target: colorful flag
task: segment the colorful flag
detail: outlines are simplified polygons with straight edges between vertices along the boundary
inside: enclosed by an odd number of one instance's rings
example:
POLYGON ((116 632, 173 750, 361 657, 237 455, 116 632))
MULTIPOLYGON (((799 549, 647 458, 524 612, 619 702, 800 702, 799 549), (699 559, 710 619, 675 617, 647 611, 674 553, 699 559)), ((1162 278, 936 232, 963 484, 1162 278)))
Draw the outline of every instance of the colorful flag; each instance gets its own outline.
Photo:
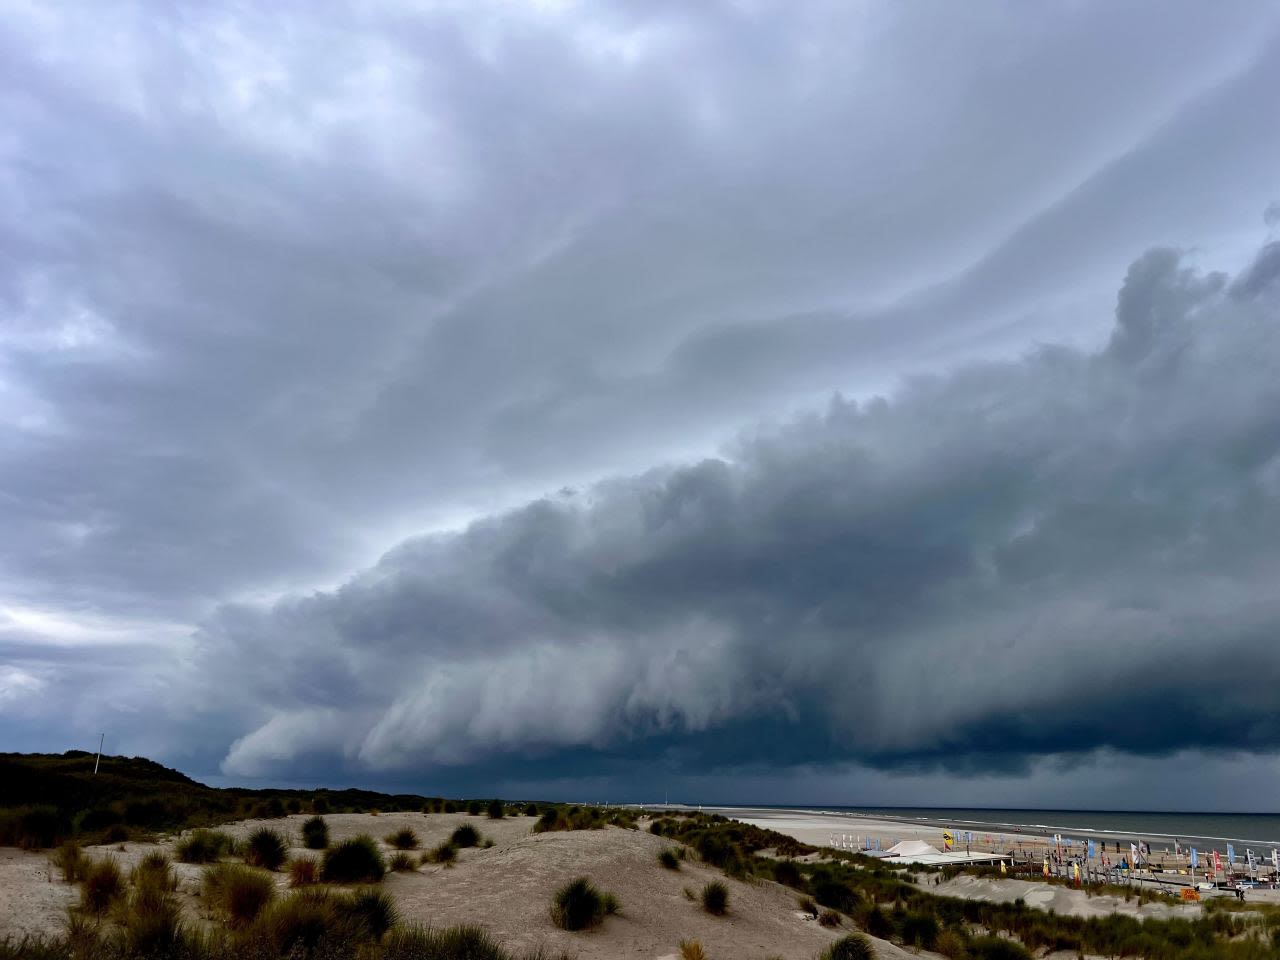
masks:
POLYGON ((1232 844, 1227 844, 1226 854, 1228 863, 1229 865, 1234 866, 1235 860, 1235 852, 1232 844))
POLYGON ((1007 865, 1004 859, 1000 859, 1000 869, 1001 875, 1007 875, 1007 865))
POLYGON ((1087 857, 1092 860, 1096 855, 1096 845, 1094 840, 1090 839, 1087 842, 1087 857))
POLYGON ((1222 864, 1221 857, 1218 851, 1214 850, 1212 854, 1213 867, 1215 874, 1222 873, 1222 864))
POLYGON ((1045 856, 1043 863, 1043 874, 1047 879, 1050 875, 1050 864, 1049 857, 1045 856))
POLYGON ((953 849, 954 843, 954 837, 951 831, 945 829, 943 833, 944 851, 949 851, 953 849))
POLYGON ((1190 865, 1193 870, 1198 866, 1198 853, 1196 847, 1190 847, 1190 865))

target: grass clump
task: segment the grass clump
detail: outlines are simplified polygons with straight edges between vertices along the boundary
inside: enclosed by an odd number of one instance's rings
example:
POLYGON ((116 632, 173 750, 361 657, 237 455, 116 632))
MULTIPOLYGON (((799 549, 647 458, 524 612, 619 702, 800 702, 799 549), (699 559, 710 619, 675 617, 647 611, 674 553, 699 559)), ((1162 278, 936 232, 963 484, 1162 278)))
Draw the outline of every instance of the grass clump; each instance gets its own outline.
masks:
POLYGON ((79 845, 73 841, 67 841, 52 855, 51 860, 55 867, 60 871, 65 882, 70 883, 75 883, 80 881, 88 862, 79 845))
POLYGON ((728 912, 729 891, 726 885, 720 881, 711 881, 703 887, 700 898, 704 910, 712 915, 721 916, 728 912))
POLYGON ((680 856, 675 848, 666 848, 658 853, 657 858, 660 865, 665 868, 670 870, 677 871, 680 869, 680 856))
POLYGON ((131 880, 136 888, 154 890, 166 893, 175 889, 177 881, 170 864, 169 858, 161 852, 153 851, 145 856, 131 871, 131 880))
POLYGON ((797 896, 797 906, 803 912, 816 919, 820 914, 820 910, 818 905, 812 897, 806 895, 797 896))
POLYGON ((104 914, 122 898, 125 892, 125 884, 123 875, 114 860, 107 859, 99 861, 88 861, 82 872, 81 906, 88 913, 96 915, 104 914))
POLYGON ((487 806, 487 815, 489 819, 503 819, 505 816, 505 806, 500 799, 492 799, 487 806))
POLYGON ((301 857, 291 861, 289 866, 290 880, 290 886, 295 888, 314 885, 318 879, 318 864, 313 858, 301 857))
POLYGON ((398 850, 407 850, 416 849, 419 845, 419 839, 415 831, 410 828, 405 828, 389 834, 384 838, 387 843, 398 850))
POLYGON ((490 934, 478 927, 462 927, 442 929, 416 928, 391 930, 382 946, 382 960, 425 960, 431 958, 454 960, 511 960, 510 955, 490 934))
POLYGON ((327 824, 323 817, 317 815, 305 820, 301 828, 304 847, 309 849, 318 850, 326 849, 329 844, 329 833, 327 824))
POLYGON ((598 925, 608 916, 618 913, 620 906, 614 894, 601 891, 585 877, 580 877, 568 882, 554 894, 551 910, 552 921, 563 929, 571 931, 585 930, 598 925))
POLYGON ((424 854, 422 858, 423 863, 439 864, 448 867, 452 866, 457 859, 458 852, 456 847, 449 841, 445 841, 424 854))
POLYGON ((820 960, 874 960, 875 952, 868 938, 862 934, 850 934, 832 944, 820 956, 820 960))
POLYGON ((244 859, 247 864, 273 871, 278 870, 284 863, 287 857, 287 843, 279 833, 269 828, 259 828, 250 835, 244 847, 244 859))
POLYGON ((407 851, 398 851, 388 860, 388 866, 391 871, 398 872, 411 872, 415 870, 417 865, 413 857, 407 851))
POLYGON ((139 957, 161 957, 173 954, 184 938, 178 905, 170 893, 170 888, 163 886, 161 878, 169 876, 168 862, 165 858, 163 875, 154 865, 142 872, 143 881, 130 896, 121 921, 123 944, 131 955, 139 957))
POLYGON ((679 945, 679 954, 680 960, 708 960, 708 956, 705 950, 701 944, 696 938, 691 940, 682 940, 679 945))
POLYGON ((339 843, 326 851, 321 870, 322 880, 331 883, 376 883, 382 880, 386 870, 386 864, 374 840, 365 834, 339 843))
POLYGON ((179 841, 175 847, 175 855, 180 862, 202 864, 215 862, 222 856, 232 852, 234 845, 232 838, 223 832, 205 829, 197 829, 179 841))
POLYGON ((206 871, 202 884, 202 895, 211 909, 225 916, 232 927, 242 927, 254 921, 273 898, 275 891, 274 882, 269 874, 261 870, 237 864, 224 863, 215 865, 206 871))
POLYGON ((821 912, 817 918, 820 925, 824 927, 831 928, 840 927, 843 923, 843 917, 838 911, 827 909, 821 912))
POLYGON ((479 833, 474 827, 469 824, 463 824, 454 830, 450 839, 450 843, 457 848, 468 848, 477 846, 480 842, 481 838, 479 833))

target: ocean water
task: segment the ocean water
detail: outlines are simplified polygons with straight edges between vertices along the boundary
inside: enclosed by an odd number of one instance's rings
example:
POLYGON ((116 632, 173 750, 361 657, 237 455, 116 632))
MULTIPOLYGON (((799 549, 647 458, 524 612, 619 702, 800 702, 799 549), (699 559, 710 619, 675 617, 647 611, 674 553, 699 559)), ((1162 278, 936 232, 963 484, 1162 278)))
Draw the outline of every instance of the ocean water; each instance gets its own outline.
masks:
POLYGON ((1175 838, 1185 845, 1189 843, 1205 849, 1223 849, 1225 843, 1252 844, 1260 848, 1280 847, 1280 814, 1136 812, 1126 811, 1032 810, 966 808, 820 807, 808 808, 872 816, 928 826, 949 827, 977 832, 1013 832, 1060 833, 1084 838, 1103 836, 1149 841, 1153 847, 1172 844, 1175 838))

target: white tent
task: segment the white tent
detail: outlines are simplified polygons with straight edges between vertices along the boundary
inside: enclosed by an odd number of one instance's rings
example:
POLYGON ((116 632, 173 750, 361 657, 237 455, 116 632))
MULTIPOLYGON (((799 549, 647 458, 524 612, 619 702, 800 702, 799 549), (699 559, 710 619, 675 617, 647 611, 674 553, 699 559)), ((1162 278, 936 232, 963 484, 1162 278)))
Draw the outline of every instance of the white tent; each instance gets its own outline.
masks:
POLYGON ((889 848, 885 853, 892 856, 906 857, 929 856, 941 854, 939 850, 925 842, 918 840, 904 840, 889 848))

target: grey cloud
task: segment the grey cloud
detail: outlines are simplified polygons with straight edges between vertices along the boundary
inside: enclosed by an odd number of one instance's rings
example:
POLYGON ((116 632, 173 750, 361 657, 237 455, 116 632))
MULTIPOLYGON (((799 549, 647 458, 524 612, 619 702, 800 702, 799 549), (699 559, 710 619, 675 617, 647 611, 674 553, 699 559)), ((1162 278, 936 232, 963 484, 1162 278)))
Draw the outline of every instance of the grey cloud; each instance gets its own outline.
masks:
MULTIPOLYGON (((1181 749, 1279 749, 1272 636, 1280 614, 1269 587, 1280 566, 1280 390, 1279 287, 1196 273, 1170 250, 1154 250, 1133 263, 1119 294, 1112 345, 1094 354, 1061 347, 913 381, 886 399, 832 402, 827 412, 744 437, 725 458, 606 482, 478 522, 463 533, 409 540, 339 589, 281 603, 268 612, 229 607, 201 633, 202 676, 256 655, 265 683, 249 688, 249 701, 274 705, 228 752, 226 771, 247 776, 287 768, 291 755, 330 747, 330 763, 383 772, 489 763, 530 750, 547 755, 675 750, 687 770, 717 763, 855 763, 895 768, 1022 769, 1035 757, 1117 750, 1161 756, 1181 749), (1230 697, 1184 695, 1204 683, 1230 697), (324 730, 343 730, 340 749, 324 730)), ((1245 277, 1262 277, 1271 251, 1266 247, 1245 277)), ((229 689, 237 674, 226 673, 211 688, 229 689)))

